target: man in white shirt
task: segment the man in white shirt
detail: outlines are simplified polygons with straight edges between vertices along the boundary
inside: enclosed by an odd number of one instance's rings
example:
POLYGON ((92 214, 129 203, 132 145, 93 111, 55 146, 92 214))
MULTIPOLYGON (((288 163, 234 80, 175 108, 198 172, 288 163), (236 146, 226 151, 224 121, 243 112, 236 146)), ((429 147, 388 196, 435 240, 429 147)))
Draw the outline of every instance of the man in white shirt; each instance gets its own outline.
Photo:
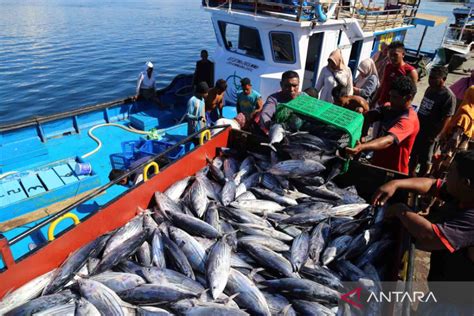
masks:
POLYGON ((157 105, 161 105, 160 99, 156 95, 155 80, 153 70, 154 70, 153 65, 149 60, 145 65, 145 71, 141 72, 139 75, 137 83, 135 100, 141 99, 148 102, 152 102, 157 105))

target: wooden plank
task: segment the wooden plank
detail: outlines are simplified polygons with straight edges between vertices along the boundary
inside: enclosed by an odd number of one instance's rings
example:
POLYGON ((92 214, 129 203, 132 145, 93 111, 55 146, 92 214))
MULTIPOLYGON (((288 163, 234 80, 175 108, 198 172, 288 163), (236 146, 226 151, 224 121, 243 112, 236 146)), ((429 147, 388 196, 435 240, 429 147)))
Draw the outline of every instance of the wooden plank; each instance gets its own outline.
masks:
POLYGON ((59 177, 53 169, 50 169, 38 172, 39 177, 46 186, 48 190, 52 190, 59 187, 63 186, 64 184, 60 177, 59 177))
POLYGON ((0 184, 3 188, 4 194, 9 197, 9 202, 12 203, 22 200, 26 198, 27 198, 27 194, 24 191, 19 181, 15 180, 11 181, 0 184))
POLYGON ((75 175, 75 174, 67 164, 63 164, 58 166, 53 167, 54 170, 64 183, 67 184, 73 183, 78 181, 78 179, 75 175))
POLYGON ((39 179, 36 174, 32 174, 27 176, 20 179, 20 181, 22 184, 28 196, 30 197, 46 192, 46 189, 39 179))
MULTIPOLYGON (((22 216, 17 217, 13 219, 0 223, 0 232, 4 232, 40 219, 53 214, 57 213, 85 196, 92 193, 96 190, 94 189, 82 193, 70 198, 40 209, 31 212, 22 216)), ((96 196, 106 193, 104 192, 96 196)))

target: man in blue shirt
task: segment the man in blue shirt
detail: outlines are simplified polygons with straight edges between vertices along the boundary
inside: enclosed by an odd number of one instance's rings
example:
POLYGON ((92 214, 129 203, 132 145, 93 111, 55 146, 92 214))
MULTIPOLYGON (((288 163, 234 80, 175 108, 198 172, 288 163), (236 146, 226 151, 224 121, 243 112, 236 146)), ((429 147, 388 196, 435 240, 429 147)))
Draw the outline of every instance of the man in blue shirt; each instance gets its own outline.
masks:
POLYGON ((190 98, 187 104, 187 116, 186 114, 188 125, 188 136, 200 130, 206 126, 205 105, 205 99, 207 96, 209 88, 207 82, 201 82, 196 85, 194 96, 190 98))
POLYGON ((237 113, 242 113, 246 115, 252 119, 259 113, 260 113, 263 107, 263 102, 261 96, 257 91, 253 90, 251 82, 249 78, 242 78, 241 83, 242 91, 239 92, 237 98, 237 113))

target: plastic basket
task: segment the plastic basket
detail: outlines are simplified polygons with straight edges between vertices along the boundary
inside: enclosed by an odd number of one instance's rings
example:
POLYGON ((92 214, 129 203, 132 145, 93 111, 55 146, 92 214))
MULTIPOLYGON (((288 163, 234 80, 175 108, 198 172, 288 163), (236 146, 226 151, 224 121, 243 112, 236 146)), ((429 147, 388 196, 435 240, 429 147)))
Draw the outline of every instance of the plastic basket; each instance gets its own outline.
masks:
MULTIPOLYGON (((361 137, 364 118, 362 114, 341 107, 306 95, 302 95, 287 103, 279 104, 277 108, 276 119, 278 123, 286 122, 294 112, 295 113, 302 117, 306 117, 320 121, 325 124, 333 126, 345 132, 349 137, 349 143, 350 147, 354 147, 356 143, 361 137)), ((348 167, 348 161, 347 161, 344 172, 348 167)))
MULTIPOLYGON (((148 156, 156 155, 162 152, 175 145, 177 143, 169 140, 165 140, 148 140, 140 147, 139 151, 141 155, 150 155, 148 156)), ((172 160, 175 160, 184 155, 185 151, 185 145, 181 145, 167 154, 167 157, 172 160)))
POLYGON ((132 158, 138 153, 141 146, 143 145, 144 141, 145 140, 135 140, 131 141, 126 141, 121 143, 122 151, 123 155, 127 158, 132 158))
POLYGON ((117 153, 110 155, 110 161, 113 169, 116 169, 125 170, 129 168, 132 161, 134 161, 134 157, 132 156, 126 156, 126 155, 122 153, 117 153))

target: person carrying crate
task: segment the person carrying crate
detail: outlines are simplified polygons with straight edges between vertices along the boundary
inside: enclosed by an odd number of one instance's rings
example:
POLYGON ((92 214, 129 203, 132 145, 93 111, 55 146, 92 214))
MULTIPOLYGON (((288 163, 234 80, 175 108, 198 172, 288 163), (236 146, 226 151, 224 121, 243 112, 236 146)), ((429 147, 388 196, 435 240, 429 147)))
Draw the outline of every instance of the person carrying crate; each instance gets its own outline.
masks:
POLYGON ((408 175, 409 169, 409 160, 415 139, 419 130, 419 123, 417 115, 412 106, 411 103, 416 93, 416 85, 409 77, 399 77, 393 82, 390 92, 390 103, 386 106, 380 107, 365 113, 364 128, 366 132, 371 123, 380 122, 379 134, 373 139, 365 143, 358 142, 354 148, 346 148, 346 153, 352 156, 356 156, 363 152, 368 152, 373 151, 374 155, 371 163, 377 166, 403 173, 408 175))

